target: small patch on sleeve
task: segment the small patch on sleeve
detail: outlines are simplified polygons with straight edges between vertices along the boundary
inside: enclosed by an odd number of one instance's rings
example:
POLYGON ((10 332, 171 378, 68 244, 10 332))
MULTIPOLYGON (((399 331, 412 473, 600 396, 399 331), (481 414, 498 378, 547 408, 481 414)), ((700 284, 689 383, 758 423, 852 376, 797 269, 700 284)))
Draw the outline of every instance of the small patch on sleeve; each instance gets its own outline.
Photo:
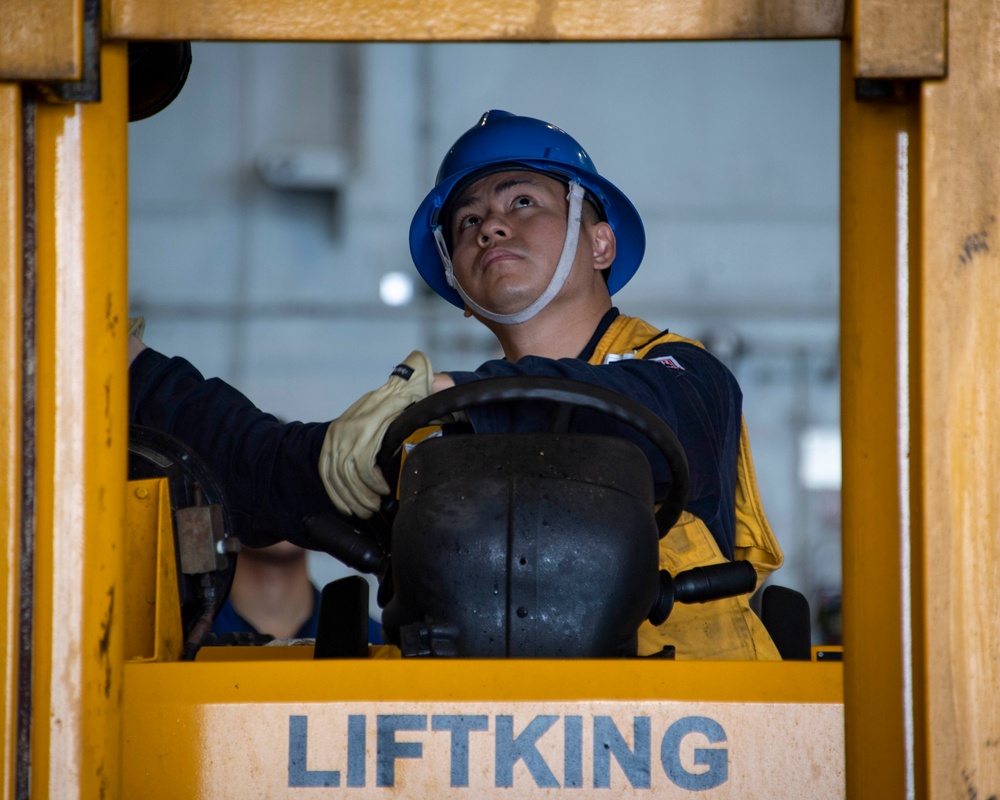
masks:
POLYGON ((672 356, 662 356, 649 359, 651 361, 659 363, 668 368, 683 371, 685 368, 672 356))
POLYGON ((605 364, 615 363, 624 360, 635 359, 635 353, 631 353, 619 354, 611 353, 606 355, 602 363, 605 364))

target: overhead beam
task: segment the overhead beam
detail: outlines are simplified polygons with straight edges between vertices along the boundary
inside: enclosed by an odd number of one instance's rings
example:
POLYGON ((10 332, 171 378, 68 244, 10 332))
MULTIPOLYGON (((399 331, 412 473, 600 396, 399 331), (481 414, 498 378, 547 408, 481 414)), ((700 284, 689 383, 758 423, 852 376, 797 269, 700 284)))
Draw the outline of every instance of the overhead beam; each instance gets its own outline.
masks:
POLYGON ((510 0, 501 4, 490 0, 282 0, 265 4, 252 0, 109 0, 108 37, 132 39, 388 41, 573 41, 832 38, 844 36, 845 0, 615 0, 510 0))
MULTIPOLYGON (((855 42, 855 75, 860 77, 901 78, 942 77, 946 71, 945 0, 916 0, 903 4, 889 0, 857 0, 848 23, 845 0, 693 0, 618 0, 514 0, 500 5, 489 0, 414 2, 403 0, 275 0, 267 4, 245 0, 106 0, 103 11, 105 37, 123 39, 375 41, 611 41, 844 38, 850 30, 855 42)), ((81 80, 84 71, 83 0, 37 0, 29 5, 15 0, 0 0, 0 79, 43 81, 81 80)))

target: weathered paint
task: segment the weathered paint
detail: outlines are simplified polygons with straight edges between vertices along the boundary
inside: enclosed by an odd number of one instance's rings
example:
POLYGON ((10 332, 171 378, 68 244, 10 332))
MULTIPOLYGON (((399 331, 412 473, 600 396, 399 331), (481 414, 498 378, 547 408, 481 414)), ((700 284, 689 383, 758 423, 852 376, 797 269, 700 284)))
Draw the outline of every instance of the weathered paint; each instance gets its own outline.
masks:
POLYGON ((126 331, 127 182, 126 177, 126 51, 120 43, 102 49, 103 103, 37 106, 37 181, 38 283, 37 322, 36 528, 32 748, 32 791, 39 796, 82 798, 117 796, 120 777, 120 702, 123 638, 121 620, 127 424, 126 331))
POLYGON ((857 76, 869 78, 942 78, 946 71, 946 0, 908 0, 904 4, 894 0, 867 0, 854 4, 852 35, 854 46, 854 71, 857 76))
POLYGON ((229 648, 231 661, 188 664, 129 664, 126 670, 126 707, 143 707, 125 718, 125 794, 155 798, 173 793, 199 797, 405 796, 464 797, 556 796, 563 790, 588 796, 698 796, 712 784, 712 797, 780 797, 843 796, 843 735, 839 664, 610 661, 301 661, 254 661, 254 650, 304 650, 308 648, 229 648), (694 755, 692 749, 708 747, 717 753, 694 755))
POLYGON ((0 471, 6 477, 0 489, 0 618, 3 622, 0 638, 0 705, 4 744, 0 759, 0 797, 13 797, 18 743, 18 684, 20 592, 21 484, 21 445, 22 373, 21 369, 22 289, 22 139, 21 90, 16 84, 0 84, 0 373, 6 377, 0 388, 0 471))
POLYGON ((420 2, 409 0, 285 0, 263 4, 245 0, 110 0, 110 37, 140 39, 217 39, 369 41, 513 41, 556 40, 598 41, 678 39, 835 38, 844 35, 844 0, 699 0, 680 2, 676 0, 513 0, 500 4, 487 0, 420 2))
POLYGON ((897 362, 900 320, 908 321, 908 309, 898 306, 897 281, 900 269, 909 270, 909 263, 899 265, 901 223, 907 228, 912 212, 908 196, 917 190, 917 181, 904 199, 899 196, 899 134, 907 135, 911 152, 919 149, 916 101, 855 101, 849 44, 842 55, 841 198, 841 422, 843 438, 843 611, 848 794, 853 798, 906 797, 906 787, 912 784, 912 758, 908 759, 907 710, 913 691, 906 674, 912 620, 904 613, 909 566, 904 557, 911 530, 903 528, 901 498, 909 487, 901 485, 901 470, 900 421, 908 411, 907 381, 900 385, 897 362))
POLYGON ((79 79, 83 70, 83 0, 0 0, 0 79, 55 81, 79 79))
POLYGON ((948 26, 948 78, 923 83, 921 112, 923 195, 920 209, 922 269, 915 287, 919 333, 918 395, 921 403, 914 427, 919 436, 914 459, 918 479, 917 512, 925 532, 922 552, 926 585, 921 610, 926 614, 926 635, 921 660, 927 701, 917 743, 926 749, 927 796, 1000 797, 1000 628, 995 611, 1000 603, 1000 415, 996 412, 1000 391, 1000 151, 996 134, 1000 111, 1000 3, 950 0, 948 26))

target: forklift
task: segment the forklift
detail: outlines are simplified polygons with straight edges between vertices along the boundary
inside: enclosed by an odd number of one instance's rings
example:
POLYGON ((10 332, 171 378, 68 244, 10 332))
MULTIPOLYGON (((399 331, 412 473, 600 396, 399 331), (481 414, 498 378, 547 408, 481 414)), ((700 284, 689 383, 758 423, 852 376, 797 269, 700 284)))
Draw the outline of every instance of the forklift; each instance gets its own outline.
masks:
MULTIPOLYGON (((1000 508, 1000 423, 990 410, 1000 391, 1000 290, 996 223, 1000 205, 1000 157, 995 144, 1000 108, 1000 8, 974 0, 789 0, 710 3, 583 0, 412 3, 276 0, 0 0, 0 352, 6 369, 0 401, 0 454, 7 478, 0 506, 3 712, 3 798, 633 796, 908 798, 1000 796, 1000 627, 994 618, 1000 508), (819 38, 841 40, 841 408, 843 439, 844 661, 706 662, 567 654, 506 658, 481 653, 447 626, 410 629, 413 658, 351 642, 356 614, 336 621, 340 632, 313 646, 199 647, 198 626, 226 588, 235 555, 223 504, 191 458, 145 444, 127 423, 127 140, 130 45, 207 40, 444 41, 593 41, 819 38)), ((666 611, 683 578, 657 575, 645 597, 666 611)), ((405 464, 395 524, 405 516, 405 464)))

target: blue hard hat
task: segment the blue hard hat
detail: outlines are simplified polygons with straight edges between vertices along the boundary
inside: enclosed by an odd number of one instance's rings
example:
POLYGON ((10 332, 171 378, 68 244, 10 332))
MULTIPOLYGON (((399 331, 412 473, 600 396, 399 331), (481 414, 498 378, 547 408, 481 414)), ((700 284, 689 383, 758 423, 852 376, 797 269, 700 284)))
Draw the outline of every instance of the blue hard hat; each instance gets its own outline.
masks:
POLYGON ((608 290, 613 294, 628 282, 638 269, 645 247, 644 229, 638 213, 626 196, 611 183, 599 175, 591 158, 577 141, 564 131, 544 121, 492 109, 484 114, 476 125, 461 136, 445 156, 439 169, 435 186, 420 205, 411 222, 409 239, 411 255, 419 273, 435 292, 459 308, 465 306, 457 292, 448 285, 433 234, 435 228, 445 223, 442 212, 452 195, 483 176, 500 171, 525 169, 542 173, 565 182, 577 180, 616 234, 617 244, 616 256, 608 276, 608 290))

